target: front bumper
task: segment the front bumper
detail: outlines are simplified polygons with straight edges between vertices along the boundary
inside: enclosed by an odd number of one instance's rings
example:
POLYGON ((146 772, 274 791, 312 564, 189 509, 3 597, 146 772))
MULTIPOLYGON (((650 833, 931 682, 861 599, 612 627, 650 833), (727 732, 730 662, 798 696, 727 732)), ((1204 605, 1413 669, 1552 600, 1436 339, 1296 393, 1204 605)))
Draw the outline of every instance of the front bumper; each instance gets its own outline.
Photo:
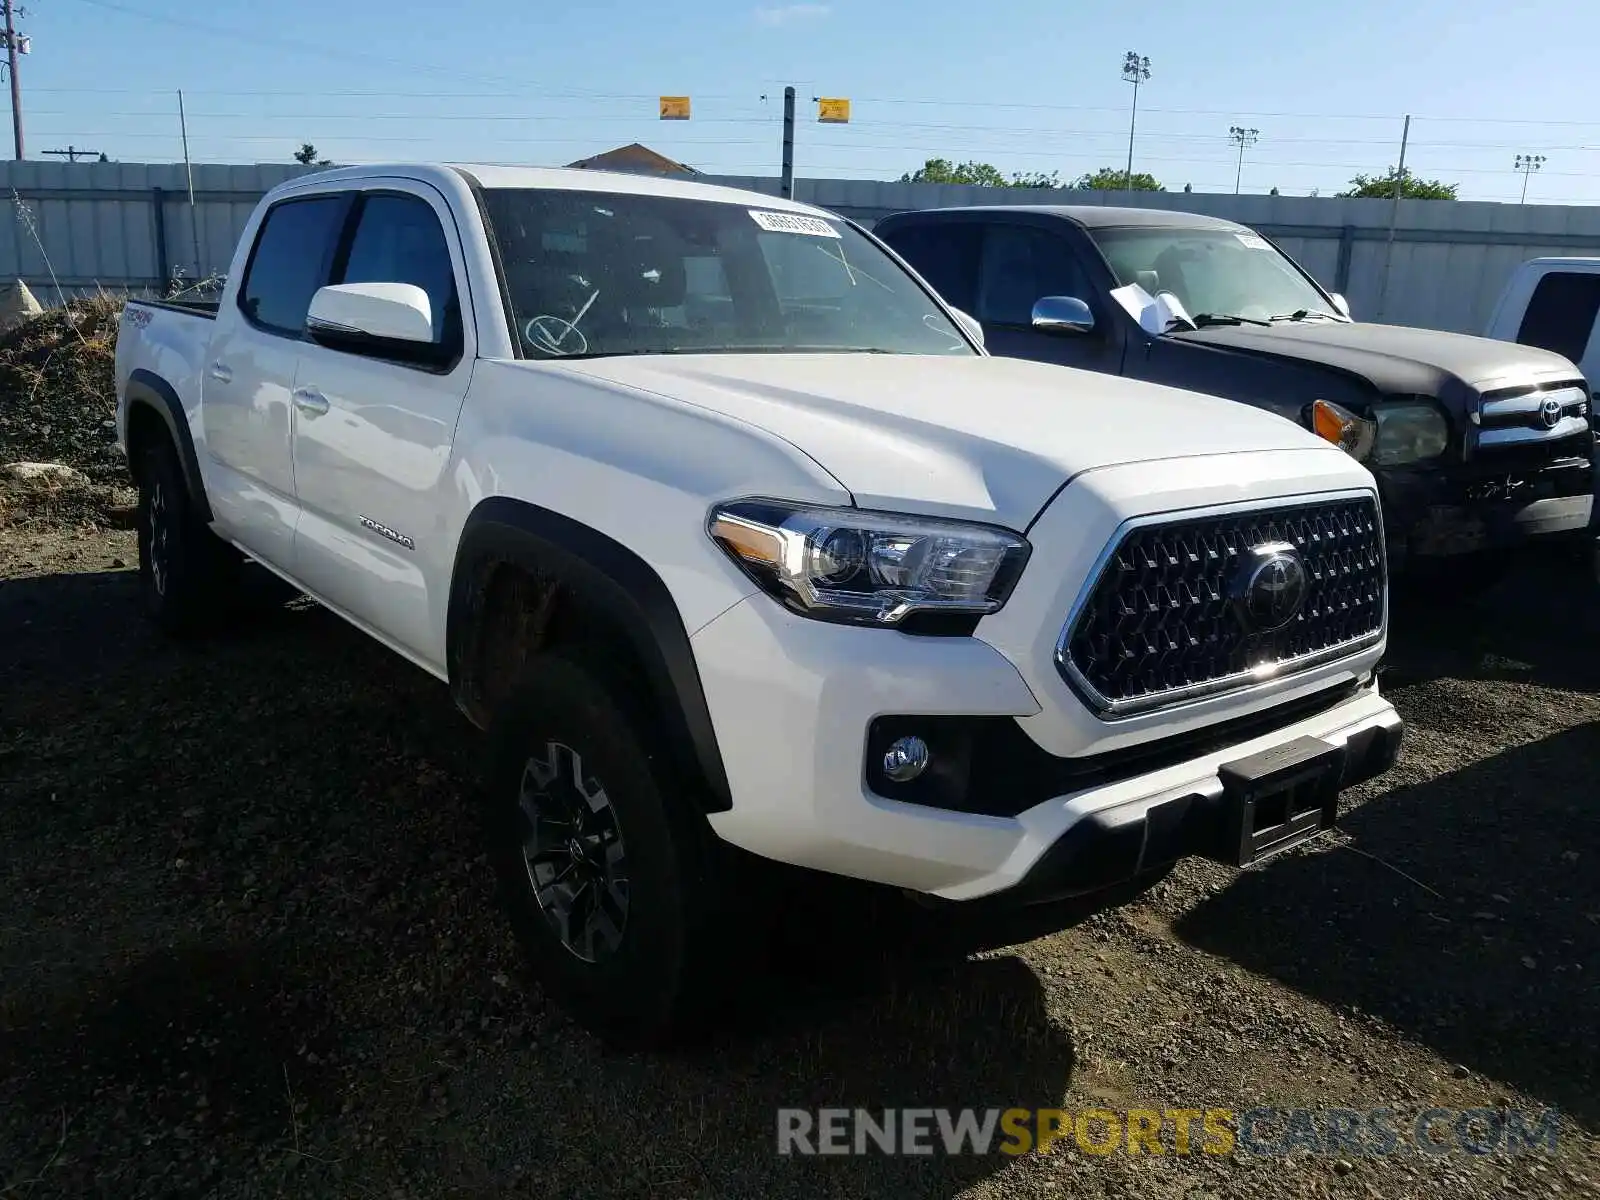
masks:
POLYGON ((1447 467, 1380 469, 1375 472, 1379 485, 1391 571, 1402 571, 1409 563, 1547 543, 1563 542, 1582 536, 1591 526, 1597 469, 1589 463, 1575 464, 1506 477, 1520 486, 1501 488, 1484 479, 1464 477, 1447 467))
MULTIPOLYGON (((1201 852, 1223 793, 1222 765, 1309 736, 1345 751, 1345 785, 1386 769, 1399 745, 1402 723, 1371 678, 1326 691, 1333 698, 1325 707, 1284 706, 1285 722, 1272 728, 1271 711, 1251 713, 1252 726, 1226 745, 1207 744, 1179 757, 1150 757, 1149 768, 1112 772, 998 815, 1004 803, 969 812, 890 799, 869 788, 865 769, 869 728, 885 715, 1028 719, 1042 714, 1041 704, 1011 662, 987 643, 969 637, 929 638, 825 624, 792 614, 763 595, 744 600, 694 635, 695 654, 733 794, 733 809, 708 816, 719 837, 764 857, 954 900, 968 900, 1016 889, 1019 899, 1094 891, 1184 853, 1201 852)), ((1183 723, 1175 720, 1150 726, 1153 738, 1172 733, 1183 723)))

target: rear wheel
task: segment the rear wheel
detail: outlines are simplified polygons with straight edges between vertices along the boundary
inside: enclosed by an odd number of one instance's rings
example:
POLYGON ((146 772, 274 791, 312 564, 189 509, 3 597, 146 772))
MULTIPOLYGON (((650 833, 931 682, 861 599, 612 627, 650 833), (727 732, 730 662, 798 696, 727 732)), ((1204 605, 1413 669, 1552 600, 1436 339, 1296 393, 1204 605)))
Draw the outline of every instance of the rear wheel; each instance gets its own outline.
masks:
POLYGON ((136 468, 139 496, 137 519, 140 581, 146 613, 165 631, 176 634, 191 632, 204 626, 231 595, 239 562, 235 552, 207 529, 195 512, 172 444, 163 438, 143 452, 136 468))
POLYGON ((703 1028, 716 967, 714 928, 721 888, 714 835, 688 789, 655 748, 648 721, 621 698, 636 693, 617 672, 557 652, 530 658, 523 680, 492 718, 487 831, 489 848, 512 924, 542 984, 572 1018, 614 1043, 643 1046, 677 1042, 703 1028))

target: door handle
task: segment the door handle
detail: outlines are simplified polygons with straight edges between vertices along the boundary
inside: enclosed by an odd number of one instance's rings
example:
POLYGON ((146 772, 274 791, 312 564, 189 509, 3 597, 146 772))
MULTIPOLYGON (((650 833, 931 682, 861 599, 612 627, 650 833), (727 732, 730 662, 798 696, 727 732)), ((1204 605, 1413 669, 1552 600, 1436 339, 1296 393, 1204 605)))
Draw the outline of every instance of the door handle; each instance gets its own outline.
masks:
POLYGON ((226 383, 231 382, 233 375, 231 368, 221 361, 216 361, 211 364, 209 371, 210 377, 219 382, 226 383))
POLYGON ((329 402, 323 394, 312 388, 296 388, 292 394, 293 402, 298 409, 310 416, 322 415, 329 411, 329 402))

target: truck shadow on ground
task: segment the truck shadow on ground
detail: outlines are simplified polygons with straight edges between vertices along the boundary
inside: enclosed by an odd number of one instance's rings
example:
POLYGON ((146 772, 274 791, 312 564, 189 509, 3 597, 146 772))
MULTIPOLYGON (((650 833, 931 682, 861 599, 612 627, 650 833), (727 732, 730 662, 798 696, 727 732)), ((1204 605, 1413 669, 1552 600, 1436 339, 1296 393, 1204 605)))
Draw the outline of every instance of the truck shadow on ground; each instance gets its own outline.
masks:
POLYGON ((1337 848, 1288 856, 1242 873, 1232 886, 1187 913, 1174 928, 1187 941, 1334 1006, 1355 1008, 1380 1018, 1476 1073, 1526 1090, 1592 1126, 1600 1121, 1592 1080, 1600 1076, 1600 1048, 1593 1036, 1600 994, 1600 814, 1593 800, 1594 763, 1600 762, 1600 724, 1586 724, 1510 750, 1455 772, 1381 794, 1341 818, 1356 853, 1337 848))
POLYGON ((1446 589, 1411 589, 1398 580, 1391 599, 1391 621, 1385 683, 1392 688, 1442 678, 1462 680, 1510 680, 1580 691, 1600 691, 1600 654, 1591 652, 1600 642, 1600 591, 1584 568, 1567 562, 1536 562, 1519 569, 1496 586, 1477 595, 1451 595, 1446 589))
POLYGON ((1054 1107, 1072 1084, 1073 1040, 1034 973, 1016 956, 963 957, 1072 923, 1073 906, 966 922, 917 909, 881 889, 775 877, 781 919, 738 952, 728 981, 734 1016, 711 1043, 666 1056, 611 1054, 546 1003, 508 938, 478 842, 475 795, 478 741, 438 684, 313 605, 274 607, 249 624, 185 646, 162 639, 137 617, 135 578, 125 570, 5 581, 0 592, 0 683, 6 753, 0 756, 0 914, 0 1146, 34 1147, 37 1169, 69 1125, 51 1180, 58 1189, 159 1185, 186 1192, 236 1188, 255 1177, 298 1194, 355 1195, 423 1179, 472 1194, 643 1194, 697 1180, 716 1194, 877 1194, 950 1189, 1002 1171, 1005 1156, 777 1158, 779 1107, 1054 1107))

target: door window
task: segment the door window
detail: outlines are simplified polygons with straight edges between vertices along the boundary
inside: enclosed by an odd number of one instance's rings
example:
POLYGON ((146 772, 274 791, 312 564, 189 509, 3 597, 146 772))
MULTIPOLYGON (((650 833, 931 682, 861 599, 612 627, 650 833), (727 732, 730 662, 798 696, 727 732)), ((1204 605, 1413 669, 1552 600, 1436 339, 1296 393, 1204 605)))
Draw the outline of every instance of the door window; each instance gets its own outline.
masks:
POLYGON ((1033 304, 1044 296, 1069 296, 1089 302, 1087 279, 1065 239, 1046 230, 1027 226, 992 225, 985 232, 980 270, 976 313, 979 320, 990 324, 1031 327, 1033 304))
POLYGON ((274 333, 297 338, 303 335, 306 316, 314 293, 326 282, 329 264, 346 209, 348 196, 333 194, 281 202, 270 209, 263 220, 239 294, 239 306, 250 323, 274 333))
POLYGON ((1516 338, 1519 343, 1547 349, 1563 356, 1578 364, 1583 361, 1600 309, 1600 274, 1565 272, 1550 272, 1539 280, 1530 299, 1516 338))
POLYGON ((960 222, 914 225, 883 234, 883 240, 906 260, 947 303, 970 313, 973 305, 979 247, 982 231, 981 226, 960 222))
POLYGON ((434 342, 459 350, 463 339, 462 321, 454 267, 445 235, 432 206, 418 196, 395 194, 376 194, 365 197, 340 283, 404 283, 419 287, 428 295, 433 323, 434 342))

